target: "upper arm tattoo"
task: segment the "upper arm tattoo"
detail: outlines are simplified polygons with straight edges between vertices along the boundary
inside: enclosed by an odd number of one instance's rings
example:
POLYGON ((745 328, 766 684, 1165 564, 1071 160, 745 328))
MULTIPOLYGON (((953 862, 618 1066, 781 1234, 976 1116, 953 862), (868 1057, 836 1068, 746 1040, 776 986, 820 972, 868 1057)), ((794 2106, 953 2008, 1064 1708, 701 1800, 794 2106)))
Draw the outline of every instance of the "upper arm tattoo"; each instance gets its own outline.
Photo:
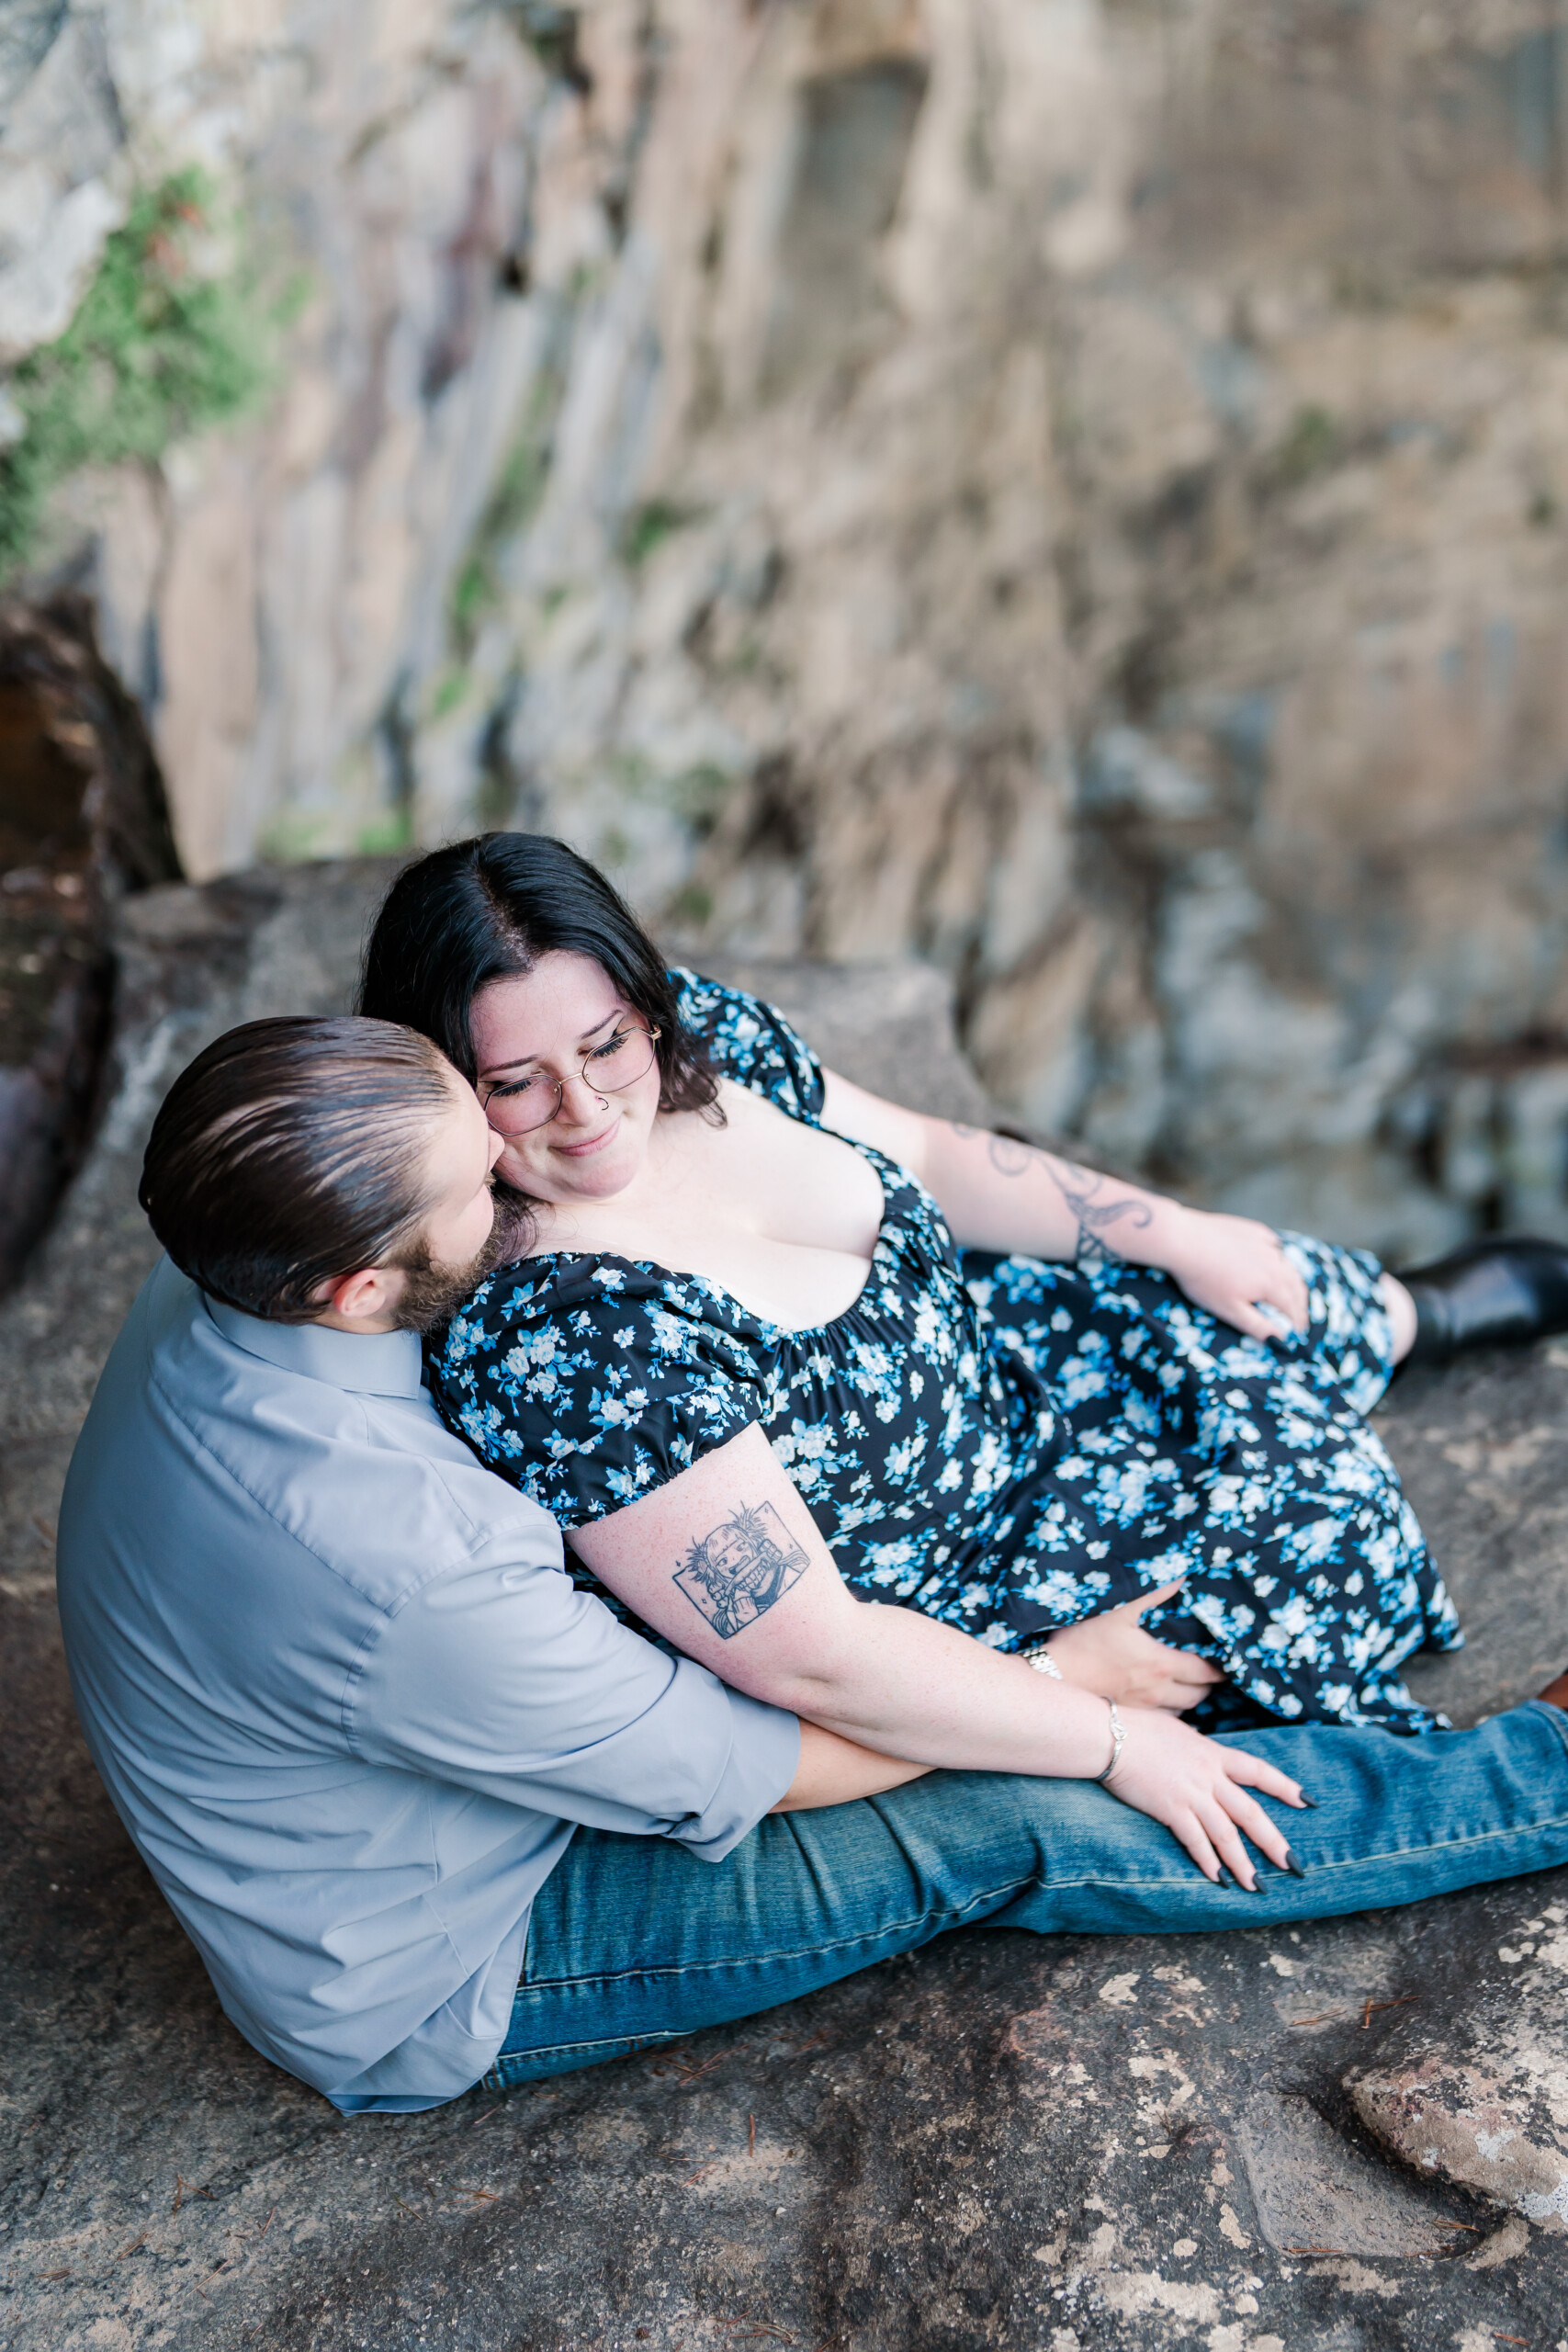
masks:
POLYGON ((733 1516, 692 1545, 673 1581, 726 1641, 761 1616, 798 1580, 809 1564, 807 1553, 789 1534, 772 1503, 738 1507, 733 1516))
MULTIPOLYGON (((1125 1220, 1125 1232, 1145 1230, 1153 1220, 1154 1205, 1134 1193, 1106 1196, 1107 1178, 1006 1135, 993 1134, 987 1136, 987 1157, 998 1174, 1014 1179, 1037 1167, 1050 1178, 1077 1226, 1074 1255, 1078 1259, 1122 1255, 1111 1233, 1111 1227, 1125 1220)), ((953 1132, 966 1140, 977 1131, 954 1122, 953 1132)))

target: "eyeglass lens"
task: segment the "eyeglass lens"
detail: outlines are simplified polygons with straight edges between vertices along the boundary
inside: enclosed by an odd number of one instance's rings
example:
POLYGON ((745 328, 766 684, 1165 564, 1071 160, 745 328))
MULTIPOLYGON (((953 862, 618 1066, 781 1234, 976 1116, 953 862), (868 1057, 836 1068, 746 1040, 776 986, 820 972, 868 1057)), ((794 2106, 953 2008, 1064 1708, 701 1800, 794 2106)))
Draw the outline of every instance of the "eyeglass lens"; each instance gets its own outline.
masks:
MULTIPOLYGON (((524 1133, 548 1123, 558 1112, 564 1091, 563 1081, 536 1072, 492 1086, 485 1098, 485 1110, 491 1125, 502 1133, 524 1133)), ((637 1027, 619 1028, 610 1039, 585 1057, 580 1073, 595 1091, 604 1093, 621 1091, 645 1075, 654 1060, 658 1032, 637 1027)))

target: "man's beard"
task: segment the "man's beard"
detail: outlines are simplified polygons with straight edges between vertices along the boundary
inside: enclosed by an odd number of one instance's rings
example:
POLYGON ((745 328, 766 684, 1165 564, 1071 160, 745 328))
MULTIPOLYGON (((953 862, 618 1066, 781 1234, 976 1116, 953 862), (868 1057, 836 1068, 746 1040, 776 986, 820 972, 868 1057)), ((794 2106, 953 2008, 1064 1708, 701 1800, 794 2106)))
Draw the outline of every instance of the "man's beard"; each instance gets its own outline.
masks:
POLYGON ((396 1328, 424 1335, 449 1321, 457 1310, 502 1260, 510 1238, 511 1223, 499 1201, 491 1234, 479 1250, 465 1265, 454 1266, 434 1263, 423 1241, 403 1263, 404 1286, 395 1311, 396 1328))

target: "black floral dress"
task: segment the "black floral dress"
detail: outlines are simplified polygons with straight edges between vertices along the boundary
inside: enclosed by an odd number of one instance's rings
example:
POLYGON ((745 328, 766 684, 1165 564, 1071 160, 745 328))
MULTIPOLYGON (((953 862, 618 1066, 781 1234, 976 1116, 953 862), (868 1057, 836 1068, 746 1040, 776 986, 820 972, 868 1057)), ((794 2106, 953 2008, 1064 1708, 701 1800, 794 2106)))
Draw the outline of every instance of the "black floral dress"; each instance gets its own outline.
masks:
MULTIPOLYGON (((1183 1575, 1184 1593, 1145 1622, 1164 1639, 1215 1660, 1231 1679, 1224 1703, 1268 1716, 1425 1730, 1440 1719, 1414 1704, 1397 1673, 1417 1647, 1456 1648, 1463 1636, 1387 1453, 1364 1419, 1390 1375, 1390 1334, 1371 1256, 1290 1235, 1284 1246, 1309 1286, 1309 1331, 1265 1343, 1244 1337, 1190 1303, 1168 1275, 1112 1260, 1064 1263, 957 1251, 936 1203, 909 1174, 869 1145, 854 1144, 881 1177, 886 1206, 867 1282, 854 1306, 823 1327, 792 1333, 750 1312, 710 1280, 613 1256, 552 1251, 498 1271, 475 1293, 432 1351, 430 1375, 442 1413, 491 1465, 531 1494, 569 1531, 631 1505, 755 1422, 799 1489, 848 1584, 864 1598, 912 1606, 1007 1651, 1183 1575)), ((780 1016, 757 1000, 681 972, 682 1012, 724 1073, 806 1123, 820 1123, 820 1066, 780 1016)))

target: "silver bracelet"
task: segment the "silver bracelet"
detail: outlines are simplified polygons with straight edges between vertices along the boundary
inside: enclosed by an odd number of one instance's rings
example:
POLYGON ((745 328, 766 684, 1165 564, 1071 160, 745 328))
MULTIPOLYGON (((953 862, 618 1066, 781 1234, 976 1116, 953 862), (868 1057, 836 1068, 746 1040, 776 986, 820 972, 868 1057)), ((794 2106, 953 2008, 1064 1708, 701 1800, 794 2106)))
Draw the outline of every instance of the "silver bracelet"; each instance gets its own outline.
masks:
POLYGON ((1113 1742, 1111 1754, 1108 1764, 1100 1773, 1092 1777, 1099 1785, 1106 1783, 1116 1767, 1122 1750, 1126 1735, 1114 1701, 1107 1701, 1113 1742))
MULTIPOLYGON (((1098 1784, 1107 1783, 1120 1758, 1126 1735, 1114 1702, 1108 1701, 1113 1745, 1111 1758, 1101 1773, 1092 1776, 1098 1784)), ((1060 1669, 1051 1657, 1047 1649, 1043 1646, 1024 1655, 1024 1661, 1035 1671, 1058 1681, 1066 1681, 1060 1669)))

